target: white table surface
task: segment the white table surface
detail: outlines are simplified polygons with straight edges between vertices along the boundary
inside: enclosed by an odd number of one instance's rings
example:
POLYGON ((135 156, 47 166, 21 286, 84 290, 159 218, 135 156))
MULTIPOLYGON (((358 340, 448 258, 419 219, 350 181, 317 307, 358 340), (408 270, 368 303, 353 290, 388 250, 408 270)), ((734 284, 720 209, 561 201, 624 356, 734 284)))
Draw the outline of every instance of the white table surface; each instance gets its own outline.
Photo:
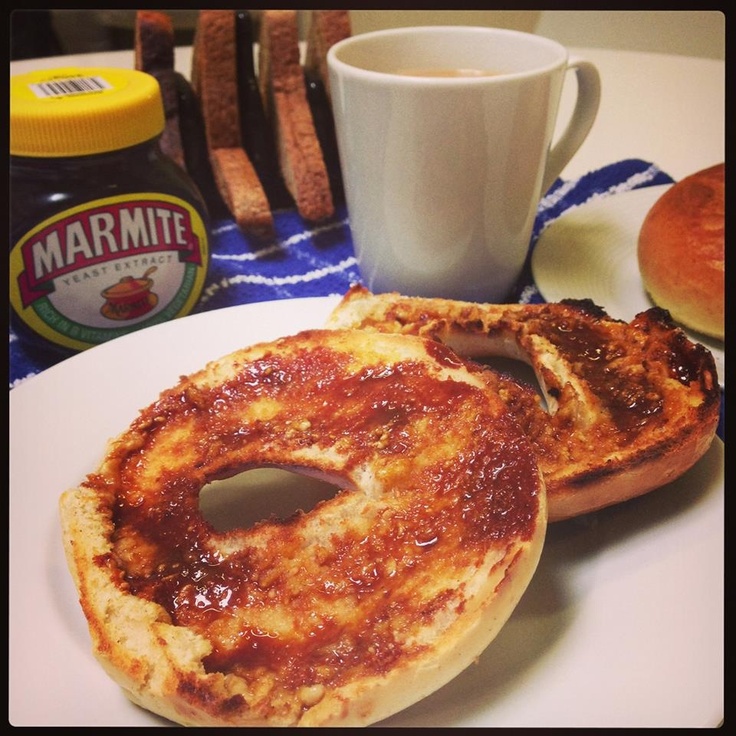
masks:
MULTIPOLYGON (((570 54, 593 61, 600 71, 602 86, 601 106, 592 130, 580 150, 562 173, 563 178, 576 178, 599 167, 627 158, 640 158, 654 163, 676 180, 703 168, 725 160, 725 62, 706 58, 594 48, 570 48, 570 54)), ((11 74, 38 68, 53 68, 67 65, 133 67, 133 51, 110 52, 17 61, 10 64, 11 74)), ((572 75, 563 92, 558 126, 563 127, 574 101, 575 83, 572 75)), ((178 47, 175 52, 176 69, 188 77, 191 69, 191 47, 178 47)))

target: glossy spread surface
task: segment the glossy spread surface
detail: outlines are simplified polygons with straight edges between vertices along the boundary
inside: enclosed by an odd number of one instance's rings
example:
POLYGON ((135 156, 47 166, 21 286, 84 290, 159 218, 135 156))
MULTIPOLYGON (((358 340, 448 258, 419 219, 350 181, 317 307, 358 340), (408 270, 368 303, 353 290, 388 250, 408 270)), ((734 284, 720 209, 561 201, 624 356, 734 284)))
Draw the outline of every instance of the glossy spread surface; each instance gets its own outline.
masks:
POLYGON ((559 303, 499 305, 404 297, 396 294, 375 295, 355 286, 334 313, 330 325, 428 336, 453 347, 459 355, 479 359, 505 355, 531 364, 540 387, 533 387, 489 370, 484 377, 503 398, 530 439, 546 481, 551 521, 578 515, 645 492, 671 481, 680 456, 692 464, 706 449, 716 430, 720 395, 713 357, 703 346, 692 342, 674 326, 665 311, 653 308, 629 322, 614 319, 590 300, 571 300, 559 303), (653 461, 670 456, 656 467, 653 461))
POLYGON ((500 400, 444 346, 410 338, 346 336, 335 332, 317 332, 229 356, 160 396, 113 445, 102 470, 87 482, 110 506, 114 530, 112 553, 96 563, 121 570, 120 585, 133 594, 160 603, 174 623, 198 631, 213 644, 204 664, 208 672, 232 672, 247 680, 258 698, 268 696, 275 709, 287 709, 295 692, 304 709, 321 700, 325 690, 357 678, 381 674, 421 656, 433 643, 445 620, 458 615, 473 597, 474 575, 488 566, 512 564, 521 546, 539 533, 541 483, 530 446, 500 400), (287 467, 326 476, 341 489, 310 512, 260 522, 251 528, 216 532, 199 511, 199 492, 209 481, 263 466, 287 467))

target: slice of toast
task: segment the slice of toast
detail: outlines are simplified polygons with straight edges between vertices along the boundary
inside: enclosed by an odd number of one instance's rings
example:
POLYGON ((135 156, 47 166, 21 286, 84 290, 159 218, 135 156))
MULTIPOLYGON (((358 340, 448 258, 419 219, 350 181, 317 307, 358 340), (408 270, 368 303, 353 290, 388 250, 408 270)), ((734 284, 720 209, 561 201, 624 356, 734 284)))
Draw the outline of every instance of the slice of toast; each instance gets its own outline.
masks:
POLYGON ((216 184, 223 198, 239 227, 262 239, 266 239, 273 235, 273 220, 270 210, 263 207, 263 194, 255 171, 243 147, 218 147, 210 151, 210 161, 216 184))
POLYGON ((600 509, 640 495, 667 484, 688 470, 710 447, 719 421, 720 391, 713 356, 704 346, 691 342, 662 309, 654 308, 640 314, 629 323, 612 318, 589 300, 544 304, 481 304, 434 298, 405 297, 395 293, 375 294, 357 285, 350 290, 329 318, 327 327, 422 335, 446 344, 467 359, 486 360, 500 356, 531 364, 547 405, 541 404, 536 390, 496 371, 487 371, 488 382, 503 396, 531 440, 547 484, 550 522, 600 509))
POLYGON ((254 166, 271 205, 272 211, 285 208, 293 208, 294 202, 282 178, 273 132, 264 110, 255 65, 255 43, 256 31, 250 11, 236 11, 236 46, 240 117, 243 146, 254 166))
POLYGON ((241 135, 238 90, 235 14, 233 10, 202 10, 198 17, 193 50, 191 81, 194 91, 199 100, 205 127, 206 142, 215 178, 223 198, 230 208, 238 226, 245 232, 260 238, 272 237, 274 230, 273 219, 269 202, 255 169, 243 147, 241 135), (226 153, 215 153, 224 148, 226 153), (238 148, 242 153, 233 153, 238 148))
POLYGON ((135 69, 153 75, 159 83, 164 107, 165 119, 165 127, 160 140, 161 150, 186 171, 186 163, 180 127, 180 114, 178 102, 178 92, 174 60, 174 31, 170 16, 163 12, 144 10, 136 12, 134 47, 135 69))
POLYGON ((212 221, 231 218, 230 208, 225 203, 215 180, 208 151, 205 143, 205 129, 199 102, 187 78, 175 71, 174 78, 178 96, 179 126, 186 165, 186 170, 197 186, 205 202, 212 221))
POLYGON ((259 84, 265 112, 273 128, 283 179, 295 202, 300 215, 306 220, 316 222, 330 217, 335 213, 329 178, 308 101, 298 42, 297 10, 265 10, 261 17, 259 39, 259 84))
POLYGON ((349 10, 312 10, 305 56, 304 73, 307 95, 317 134, 323 154, 331 184, 333 199, 336 203, 344 200, 344 188, 329 88, 329 78, 327 60, 327 53, 334 44, 351 35, 349 10))
POLYGON ((160 143, 161 150, 187 172, 198 188, 205 202, 209 215, 217 220, 230 216, 230 211, 217 188, 204 141, 205 135, 200 106, 189 81, 175 69, 175 39, 172 20, 168 14, 156 11, 138 11, 136 15, 135 40, 135 68, 150 74, 159 82, 165 113, 165 126, 160 143))
POLYGON ((323 84, 328 100, 331 99, 327 58, 327 53, 333 45, 351 35, 351 24, 348 10, 313 10, 311 15, 304 66, 306 73, 310 76, 319 78, 323 84))
POLYGON ((135 68, 142 71, 148 72, 156 70, 173 70, 175 66, 174 37, 173 23, 170 16, 164 12, 149 10, 138 10, 136 13, 134 47, 135 68))

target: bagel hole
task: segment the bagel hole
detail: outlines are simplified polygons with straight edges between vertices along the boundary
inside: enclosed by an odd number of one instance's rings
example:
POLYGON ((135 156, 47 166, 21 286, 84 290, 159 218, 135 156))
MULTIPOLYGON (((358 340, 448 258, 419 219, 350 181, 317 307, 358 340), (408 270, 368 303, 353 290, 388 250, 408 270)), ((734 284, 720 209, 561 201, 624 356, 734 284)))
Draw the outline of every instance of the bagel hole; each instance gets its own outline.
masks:
POLYGON ((520 360, 513 358, 498 356, 489 356, 481 358, 474 358, 475 362, 488 367, 498 372, 509 376, 518 381, 530 386, 535 390, 539 397, 543 408, 548 411, 546 399, 532 366, 520 360))
POLYGON ((219 532, 248 528, 263 520, 288 518, 298 511, 309 512, 320 502, 335 497, 342 488, 327 480, 280 468, 263 467, 247 470, 225 479, 213 481, 202 488, 199 497, 199 509, 204 518, 219 532))

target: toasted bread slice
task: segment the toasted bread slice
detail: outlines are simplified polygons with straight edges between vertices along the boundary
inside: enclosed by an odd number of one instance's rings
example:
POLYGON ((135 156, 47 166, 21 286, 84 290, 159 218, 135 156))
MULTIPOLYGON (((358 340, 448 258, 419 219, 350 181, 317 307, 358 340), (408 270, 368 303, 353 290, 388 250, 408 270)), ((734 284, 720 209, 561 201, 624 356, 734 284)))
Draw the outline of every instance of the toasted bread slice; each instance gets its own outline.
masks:
POLYGON ((259 178, 243 147, 218 147, 210 151, 210 161, 214 178, 220 193, 239 227, 261 239, 267 239, 273 235, 274 225, 271 211, 263 206, 262 191, 259 178))
POLYGON ((161 150, 187 172, 201 193, 210 216, 218 219, 230 216, 230 210, 224 202, 215 183, 211 165, 207 153, 204 128, 200 107, 189 80, 175 70, 175 38, 172 20, 168 14, 157 11, 137 11, 136 16, 135 41, 135 64, 137 69, 150 74, 156 78, 160 86, 165 114, 165 128, 160 141, 161 150))
POLYGON ((686 472, 706 451, 714 438, 719 418, 720 393, 713 356, 705 347, 691 342, 662 309, 649 309, 628 323, 610 318, 599 306, 583 301, 539 305, 481 304, 440 299, 403 297, 397 294, 373 294, 358 285, 349 291, 330 317, 326 326, 422 335, 444 343, 466 358, 482 359, 501 355, 531 364, 547 403, 545 408, 539 401, 535 391, 491 370, 487 378, 507 402, 532 442, 547 484, 550 521, 557 521, 609 506, 658 488, 686 472))
POLYGON ((203 198, 212 221, 227 219, 232 216, 231 210, 225 203, 215 181, 208 150, 203 142, 206 140, 205 129, 199 102, 188 79, 178 72, 174 72, 174 82, 178 96, 179 126, 187 172, 195 183, 203 198))
POLYGON ((250 11, 236 11, 236 37, 239 105, 243 146, 255 169, 268 198, 272 211, 294 207, 294 202, 284 182, 275 145, 275 138, 270 124, 266 117, 261 96, 255 64, 255 31, 253 19, 250 11))
POLYGON ((136 14, 134 46, 135 69, 148 73, 155 77, 159 83, 165 114, 165 127, 160 140, 161 150, 186 171, 185 155, 180 128, 179 96, 175 69, 173 24, 169 15, 157 11, 139 10, 136 14))
POLYGON ((262 13, 259 37, 259 84, 265 112, 273 128, 283 179, 295 202, 300 215, 308 221, 321 221, 335 214, 329 178, 308 101, 298 42, 297 10, 267 10, 262 13))
POLYGON ((175 69, 174 34, 173 23, 170 16, 166 13, 152 10, 137 10, 135 19, 134 52, 135 68, 142 71, 148 72, 156 70, 171 70, 175 69))
POLYGON ((312 10, 304 66, 304 73, 307 95, 315 127, 330 181, 334 203, 344 202, 344 188, 329 87, 329 76, 326 56, 330 48, 339 41, 351 35, 349 10, 312 10))
POLYGON ((304 68, 307 75, 319 78, 323 84, 328 100, 331 100, 327 53, 333 45, 351 35, 351 24, 348 10, 340 9, 338 10, 312 10, 311 15, 307 43, 304 68))
POLYGON ((488 389, 481 372, 438 343, 411 336, 316 330, 243 349, 216 361, 167 390, 112 443, 100 467, 79 487, 63 494, 60 507, 66 555, 88 623, 96 656, 133 701, 180 724, 227 726, 364 726, 395 713, 439 688, 475 660, 507 621, 532 576, 542 549, 546 526, 545 488, 529 442, 496 393, 488 389), (199 491, 211 481, 259 466, 282 467, 327 477, 342 489, 306 512, 220 533, 199 512, 199 491))
POLYGON ((213 172, 224 200, 230 207, 238 225, 244 231, 262 238, 271 237, 274 231, 270 204, 252 163, 242 145, 238 93, 235 10, 202 10, 199 14, 195 34, 191 78, 194 91, 200 101, 206 136, 206 143, 211 159, 213 172), (219 149, 228 149, 228 154, 216 154, 219 149), (233 154, 234 149, 240 149, 243 153, 233 154))

